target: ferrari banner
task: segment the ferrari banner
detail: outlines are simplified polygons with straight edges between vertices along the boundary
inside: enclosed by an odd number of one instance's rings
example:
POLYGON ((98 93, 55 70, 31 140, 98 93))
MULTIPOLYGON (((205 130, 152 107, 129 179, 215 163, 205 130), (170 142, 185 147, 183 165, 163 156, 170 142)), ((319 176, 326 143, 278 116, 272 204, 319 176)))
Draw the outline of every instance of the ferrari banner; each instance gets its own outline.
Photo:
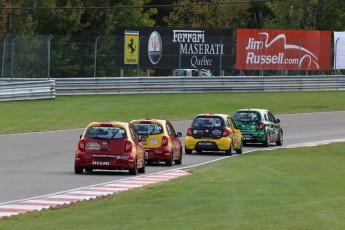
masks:
POLYGON ((294 30, 268 30, 246 29, 238 29, 237 32, 236 68, 240 70, 330 70, 331 60, 331 31, 316 31, 294 30))
POLYGON ((138 53, 139 45, 139 31, 135 31, 127 30, 125 32, 125 39, 124 46, 125 44, 124 51, 124 63, 127 64, 138 64, 139 58, 139 51, 138 53))

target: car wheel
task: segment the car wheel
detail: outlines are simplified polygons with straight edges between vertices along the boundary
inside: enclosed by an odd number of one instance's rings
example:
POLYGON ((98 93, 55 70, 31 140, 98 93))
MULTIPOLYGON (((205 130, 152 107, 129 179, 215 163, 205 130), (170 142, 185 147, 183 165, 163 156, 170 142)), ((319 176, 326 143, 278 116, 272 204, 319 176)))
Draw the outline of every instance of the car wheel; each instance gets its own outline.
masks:
POLYGON ((276 145, 280 146, 283 145, 283 133, 281 130, 279 133, 278 139, 276 143, 276 145))
POLYGON ((83 168, 81 167, 75 166, 74 169, 75 170, 75 174, 82 174, 83 172, 83 168))
POLYGON ((144 160, 142 167, 138 169, 138 173, 145 173, 146 169, 146 164, 144 160))
POLYGON ((237 155, 238 154, 242 154, 243 152, 243 141, 241 140, 240 148, 236 150, 237 155))
POLYGON ((93 169, 91 168, 85 168, 85 171, 88 173, 92 173, 93 171, 93 169))
POLYGON ((180 154, 179 159, 174 161, 176 165, 181 165, 182 163, 182 149, 180 149, 180 154))
POLYGON ((173 152, 171 152, 170 157, 171 158, 167 161, 165 161, 165 165, 168 166, 172 166, 173 164, 173 152))
POLYGON ((224 151, 226 152, 226 155, 230 155, 228 156, 232 155, 233 151, 233 143, 231 143, 229 150, 224 151))
POLYGON ((132 175, 137 175, 138 171, 137 164, 137 160, 136 158, 133 168, 129 169, 129 174, 132 175))
POLYGON ((266 134, 266 139, 263 143, 264 147, 269 147, 270 141, 270 139, 268 134, 266 134))
POLYGON ((192 150, 188 149, 185 149, 185 154, 192 154, 192 150))

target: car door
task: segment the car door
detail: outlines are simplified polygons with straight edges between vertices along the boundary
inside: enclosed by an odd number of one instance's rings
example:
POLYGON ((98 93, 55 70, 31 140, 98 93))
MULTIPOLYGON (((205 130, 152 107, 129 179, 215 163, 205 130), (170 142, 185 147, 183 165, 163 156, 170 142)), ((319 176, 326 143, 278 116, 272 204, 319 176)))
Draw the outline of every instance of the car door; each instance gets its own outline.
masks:
POLYGON ((233 140, 234 145, 234 149, 238 149, 240 148, 242 135, 240 129, 238 129, 238 128, 234 121, 231 117, 228 117, 228 121, 231 131, 232 132, 234 141, 233 140))
POLYGON ((167 131, 172 142, 173 146, 173 150, 174 156, 175 158, 180 156, 181 147, 181 143, 178 136, 175 131, 173 127, 170 122, 167 121, 166 125, 167 131))
POLYGON ((279 130, 279 123, 278 125, 277 121, 271 112, 268 112, 268 116, 271 124, 271 129, 272 139, 273 141, 277 141, 278 140, 279 130))
POLYGON ((132 125, 130 125, 129 128, 131 135, 133 142, 134 140, 136 150, 137 150, 138 165, 142 165, 144 161, 144 152, 145 152, 144 148, 142 144, 139 140, 137 133, 132 125))

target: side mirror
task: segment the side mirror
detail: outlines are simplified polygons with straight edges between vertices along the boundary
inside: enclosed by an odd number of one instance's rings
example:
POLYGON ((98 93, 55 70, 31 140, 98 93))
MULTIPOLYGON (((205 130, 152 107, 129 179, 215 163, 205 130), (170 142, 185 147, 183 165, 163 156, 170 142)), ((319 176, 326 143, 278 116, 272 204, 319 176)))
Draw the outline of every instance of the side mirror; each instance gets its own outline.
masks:
POLYGON ((177 134, 177 137, 182 137, 182 133, 180 132, 175 133, 177 134))
POLYGON ((83 138, 82 137, 82 135, 80 135, 79 139, 83 138))
POLYGON ((279 123, 280 123, 280 119, 276 119, 276 122, 279 123))

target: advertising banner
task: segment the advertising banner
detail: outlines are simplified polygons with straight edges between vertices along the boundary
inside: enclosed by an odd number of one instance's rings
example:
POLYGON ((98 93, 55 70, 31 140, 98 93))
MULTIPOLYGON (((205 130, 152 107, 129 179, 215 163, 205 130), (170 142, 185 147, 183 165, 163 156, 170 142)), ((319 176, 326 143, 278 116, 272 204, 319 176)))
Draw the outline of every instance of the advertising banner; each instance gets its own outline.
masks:
POLYGON ((134 68, 138 65, 142 68, 154 69, 155 68, 167 68, 176 69, 180 68, 197 69, 212 69, 221 67, 223 69, 234 68, 235 60, 235 43, 234 43, 231 30, 219 29, 201 29, 173 28, 151 27, 117 27, 115 31, 116 50, 115 66, 122 68, 134 68), (138 31, 138 43, 135 43, 135 39, 131 37, 133 34, 129 35, 128 31, 138 31), (135 62, 134 55, 131 48, 139 52, 139 62, 135 62))
POLYGON ((331 31, 316 31, 294 30, 267 30, 245 29, 237 29, 236 69, 243 70, 329 70, 331 61, 331 31))
POLYGON ((336 70, 345 69, 345 32, 334 32, 334 69, 336 70))
POLYGON ((136 31, 126 30, 124 36, 125 36, 124 49, 124 63, 127 64, 138 64, 139 54, 138 50, 139 44, 139 31, 136 31))

